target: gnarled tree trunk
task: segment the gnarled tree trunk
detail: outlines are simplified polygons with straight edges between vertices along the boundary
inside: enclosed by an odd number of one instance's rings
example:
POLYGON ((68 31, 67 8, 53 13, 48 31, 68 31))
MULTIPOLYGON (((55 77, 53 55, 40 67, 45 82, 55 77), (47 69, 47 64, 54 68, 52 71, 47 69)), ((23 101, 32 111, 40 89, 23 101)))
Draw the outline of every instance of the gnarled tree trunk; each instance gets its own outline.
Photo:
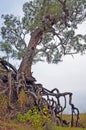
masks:
MULTIPOLYGON (((34 79, 32 76, 31 69, 33 60, 35 53, 36 48, 39 43, 39 42, 41 39, 44 31, 39 28, 37 28, 33 33, 32 31, 31 36, 30 41, 26 50, 25 49, 25 54, 23 59, 17 72, 16 68, 6 61, 2 59, 0 59, 0 63, 3 69, 5 69, 6 74, 4 74, 3 78, 1 75, 0 80, 0 87, 2 90, 2 92, 0 92, 0 96, 3 94, 7 95, 9 100, 9 102, 7 105, 7 110, 9 107, 9 111, 14 110, 14 117, 15 115, 15 111, 18 106, 15 105, 18 104, 20 92, 23 92, 20 90, 23 90, 25 92, 23 96, 27 97, 27 100, 26 97, 23 103, 25 104, 25 111, 23 108, 23 113, 29 109, 30 107, 37 106, 39 110, 40 111, 43 107, 47 106, 48 110, 48 114, 50 115, 50 119, 52 123, 57 124, 59 124, 59 121, 61 125, 69 125, 69 123, 71 123, 71 127, 72 125, 73 127, 75 122, 78 127, 79 113, 78 107, 77 109, 72 102, 72 93, 68 92, 62 93, 61 94, 57 88, 55 88, 50 91, 43 87, 42 84, 34 83, 34 79), (66 96, 68 96, 69 94, 69 104, 71 108, 72 115, 71 117, 71 121, 72 122, 68 122, 62 119, 62 112, 65 110, 67 102, 66 101, 66 96), (62 105, 60 98, 64 98, 64 104, 62 105), (76 116, 76 122, 73 117, 74 113, 76 116), (2 86, 4 86, 4 90, 3 91, 2 86), (4 78, 7 79, 5 82, 4 78), (57 119, 60 120, 58 121, 57 121, 57 119)), ((22 99, 22 96, 21 97, 22 99)))
POLYGON ((38 28, 33 32, 31 34, 31 38, 26 51, 23 59, 21 63, 18 71, 20 74, 23 73, 26 79, 29 80, 33 80, 31 70, 32 62, 34 57, 36 46, 37 46, 39 41, 41 38, 43 34, 43 31, 39 28, 38 28))

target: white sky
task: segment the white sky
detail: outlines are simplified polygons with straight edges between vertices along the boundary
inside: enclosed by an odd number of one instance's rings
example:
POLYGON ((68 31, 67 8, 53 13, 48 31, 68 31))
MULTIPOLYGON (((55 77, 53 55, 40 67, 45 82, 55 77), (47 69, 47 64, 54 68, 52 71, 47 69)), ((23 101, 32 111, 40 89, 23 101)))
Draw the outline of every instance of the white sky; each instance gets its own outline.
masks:
MULTIPOLYGON (((86 95, 86 55, 80 56, 82 55, 74 55, 74 58, 70 56, 67 56, 63 58, 63 62, 61 62, 58 64, 57 65, 53 64, 41 63, 37 63, 37 64, 33 66, 32 71, 33 71, 33 75, 37 80, 37 82, 42 83, 44 87, 45 87, 51 90, 53 88, 58 88, 60 91, 61 92, 69 91, 73 93, 74 94, 73 99, 73 101, 77 107, 79 107, 81 112, 86 112, 86 99, 85 101, 86 95)), ((22 16, 22 5, 29 0, 0 0, 0 17, 2 13, 3 14, 7 14, 7 13, 16 15, 17 16, 22 16)), ((79 30, 77 32, 81 33, 86 34, 86 22, 79 26, 79 30)), ((0 26, 2 26, 1 22, 0 24, 0 26)), ((1 21, 1 17, 0 20, 1 21)))

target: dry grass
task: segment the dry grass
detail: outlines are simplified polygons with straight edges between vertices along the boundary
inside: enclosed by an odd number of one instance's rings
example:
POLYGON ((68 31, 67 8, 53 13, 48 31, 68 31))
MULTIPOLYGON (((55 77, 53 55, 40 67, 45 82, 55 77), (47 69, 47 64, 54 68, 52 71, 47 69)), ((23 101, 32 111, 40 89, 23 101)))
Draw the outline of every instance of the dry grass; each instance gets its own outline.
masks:
MULTIPOLYGON (((80 114, 79 122, 79 126, 83 128, 86 128, 86 113, 81 113, 83 114, 80 114)), ((68 121, 70 121, 71 117, 72 116, 68 115, 64 114, 63 116, 63 120, 64 119, 68 121)))
POLYGON ((0 121, 0 130, 34 130, 34 127, 33 129, 30 125, 24 124, 16 123, 12 121, 8 122, 4 121, 0 121))
MULTIPOLYGON (((23 124, 13 121, 9 121, 5 120, 1 121, 0 119, 0 130, 44 130, 43 128, 34 128, 27 124, 23 124)), ((78 128, 64 127, 52 127, 52 129, 50 128, 47 130, 82 130, 86 130, 86 113, 82 113, 84 114, 80 114, 80 124, 82 124, 83 128, 78 128)), ((63 118, 67 120, 71 119, 70 118, 70 116, 68 115, 63 115, 63 118)), ((48 129, 45 129, 46 130, 48 129)))
POLYGON ((86 128, 86 113, 82 113, 84 114, 80 114, 80 122, 83 126, 84 127, 86 128))

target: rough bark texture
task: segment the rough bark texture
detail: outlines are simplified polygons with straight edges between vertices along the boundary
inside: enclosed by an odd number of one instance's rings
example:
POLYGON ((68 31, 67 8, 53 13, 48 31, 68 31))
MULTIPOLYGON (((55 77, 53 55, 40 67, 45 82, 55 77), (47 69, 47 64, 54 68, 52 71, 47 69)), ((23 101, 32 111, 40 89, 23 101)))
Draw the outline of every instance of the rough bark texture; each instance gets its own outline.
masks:
POLYGON ((34 32, 31 33, 31 38, 26 51, 25 54, 25 55, 22 61, 18 71, 19 73, 23 73, 24 74, 26 79, 31 80, 33 80, 32 77, 31 69, 32 63, 33 60, 36 47, 37 46, 39 41, 42 36, 43 32, 41 29, 37 28, 34 32))

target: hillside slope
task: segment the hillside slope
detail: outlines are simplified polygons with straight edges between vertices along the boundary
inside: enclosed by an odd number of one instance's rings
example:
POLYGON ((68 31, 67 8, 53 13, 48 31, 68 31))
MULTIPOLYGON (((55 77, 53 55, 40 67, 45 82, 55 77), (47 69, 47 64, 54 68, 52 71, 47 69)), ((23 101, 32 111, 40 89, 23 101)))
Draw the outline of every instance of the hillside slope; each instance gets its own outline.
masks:
MULTIPOLYGON (((10 120, 0 120, 0 130, 47 130, 47 129, 52 130, 84 130, 82 129, 86 130, 86 113, 82 113, 84 114, 80 114, 80 118, 79 122, 80 124, 80 128, 70 128, 70 126, 68 127, 59 127, 55 126, 57 127, 52 127, 52 129, 49 125, 48 127, 50 128, 45 128, 45 129, 41 128, 34 128, 31 126, 27 124, 22 124, 17 121, 12 120, 14 121, 10 120)), ((71 115, 63 115, 63 119, 69 120, 70 116, 71 115)))

